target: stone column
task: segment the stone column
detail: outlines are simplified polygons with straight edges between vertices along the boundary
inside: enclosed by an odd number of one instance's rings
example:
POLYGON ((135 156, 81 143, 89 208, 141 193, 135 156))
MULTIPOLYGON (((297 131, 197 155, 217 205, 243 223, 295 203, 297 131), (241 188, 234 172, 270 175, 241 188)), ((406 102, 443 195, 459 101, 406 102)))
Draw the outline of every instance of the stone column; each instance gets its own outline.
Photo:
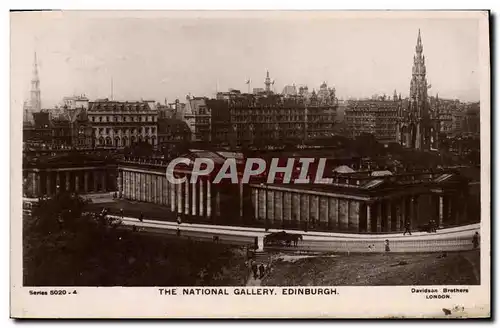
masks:
POLYGON ((264 191, 263 189, 264 201, 264 218, 265 222, 268 222, 268 196, 267 187, 266 185, 264 191))
POLYGON ((56 192, 60 192, 62 188, 60 180, 60 176, 61 172, 60 171, 56 171, 56 192))
POLYGON ((438 221, 436 225, 440 228, 443 226, 443 220, 444 206, 443 195, 439 195, 439 212, 438 221))
POLYGON ((50 171, 46 171, 46 192, 49 197, 52 193, 51 177, 51 173, 50 171))
POLYGON ((461 205, 459 202, 458 196, 455 193, 452 197, 452 205, 453 221, 455 225, 457 225, 459 224, 459 220, 460 210, 461 205))
POLYGON ((360 202, 356 200, 350 200, 349 203, 349 230, 353 232, 359 232, 360 230, 359 226, 360 210, 360 202))
POLYGON ((191 214, 190 213, 190 207, 191 203, 190 196, 190 184, 188 179, 186 177, 186 180, 184 184, 184 189, 185 187, 184 194, 185 201, 184 204, 184 213, 187 215, 191 214))
POLYGON ((266 218, 269 223, 272 223, 274 220, 274 191, 272 190, 267 189, 266 192, 266 201, 267 205, 266 218))
POLYGON ((367 232, 372 232, 371 227, 371 204, 367 203, 366 206, 366 228, 367 232))
POLYGON ((118 179, 117 183, 118 187, 118 197, 121 198, 123 197, 123 170, 118 170, 118 179))
POLYGON ((192 193, 191 200, 192 200, 191 213, 192 215, 196 216, 198 215, 197 204, 198 206, 197 197, 197 190, 198 184, 196 183, 190 183, 192 189, 192 193))
POLYGON ((176 184, 177 191, 176 189, 177 199, 177 213, 182 214, 184 210, 183 205, 183 199, 182 201, 183 195, 183 185, 182 183, 178 183, 179 184, 176 184))
POLYGON ((259 189, 256 188, 252 188, 252 192, 254 211, 254 219, 257 219, 259 215, 259 203, 258 199, 259 189))
POLYGON ((207 194, 206 198, 207 202, 206 211, 206 215, 207 217, 211 217, 212 213, 211 202, 212 197, 211 188, 211 181, 209 180, 207 180, 206 185, 206 190, 207 190, 206 194, 207 194))
POLYGON ((105 192, 107 191, 107 177, 106 173, 108 172, 104 171, 103 171, 101 175, 102 181, 102 191, 105 192))
POLYGON ((38 172, 36 174, 36 187, 35 192, 36 196, 41 196, 42 192, 41 191, 41 174, 42 173, 38 172))
POLYGON ((329 201, 328 225, 329 229, 334 231, 338 229, 338 199, 334 197, 330 197, 328 203, 329 201))
POLYGON ((243 212, 243 201, 244 197, 243 192, 243 184, 241 180, 240 180, 238 184, 239 190, 239 213, 240 219, 242 218, 244 213, 243 212))
POLYGON ((418 196, 414 196, 413 198, 412 196, 413 208, 413 212, 412 225, 412 229, 415 229, 418 224, 419 220, 419 216, 418 201, 418 196))
POLYGON ((381 227, 382 217, 382 201, 378 201, 376 204, 377 209, 376 226, 376 230, 377 232, 381 232, 382 231, 381 227))
POLYGON ((93 171, 93 191, 94 193, 99 191, 98 188, 98 181, 100 178, 100 172, 98 171, 93 171))
POLYGON ((67 171, 65 173, 65 186, 66 184, 65 190, 69 192, 70 190, 70 173, 71 172, 67 171))
POLYGON ((151 184, 151 202, 155 204, 157 204, 157 178, 156 174, 152 173, 150 173, 151 184))
POLYGON ((75 193, 79 193, 80 185, 80 172, 75 172, 75 193))
POLYGON ((175 185, 173 184, 169 181, 167 181, 167 187, 169 191, 170 199, 170 206, 171 212, 176 212, 176 205, 177 201, 176 198, 175 185))
POLYGON ((216 190, 215 205, 216 213, 215 213, 217 217, 221 216, 221 211, 220 194, 220 188, 217 188, 216 190))
POLYGON ((386 228, 386 232, 391 232, 392 230, 392 220, 393 216, 392 209, 392 204, 391 200, 387 200, 386 203, 386 217, 387 215, 386 223, 387 221, 385 228, 386 228))
POLYGON ((328 227, 329 226, 328 221, 329 223, 329 209, 330 201, 328 197, 322 197, 323 205, 324 210, 322 216, 323 220, 320 219, 320 220, 324 226, 322 228, 328 227))
POLYGON ((202 218, 206 213, 205 208, 206 199, 205 198, 205 189, 204 191, 205 185, 204 180, 201 178, 199 178, 199 214, 202 218))
POLYGON ((89 185, 88 187, 89 179, 89 173, 86 169, 84 172, 84 191, 86 194, 89 190, 89 185))

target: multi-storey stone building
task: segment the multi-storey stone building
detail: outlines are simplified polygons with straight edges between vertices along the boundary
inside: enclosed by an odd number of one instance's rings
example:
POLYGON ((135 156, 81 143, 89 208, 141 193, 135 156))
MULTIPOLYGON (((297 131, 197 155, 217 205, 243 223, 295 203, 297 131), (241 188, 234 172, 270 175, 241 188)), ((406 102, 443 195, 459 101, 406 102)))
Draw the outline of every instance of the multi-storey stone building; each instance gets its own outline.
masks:
POLYGON ((186 105, 183 116, 184 120, 187 124, 191 132, 191 136, 190 140, 194 142, 200 141, 205 142, 211 142, 211 115, 210 108, 207 107, 205 97, 192 97, 188 95, 186 98, 186 105))
POLYGON ((89 104, 88 116, 89 121, 93 128, 97 147, 118 148, 126 147, 139 142, 145 142, 150 144, 156 148, 157 144, 157 127, 158 111, 156 110, 154 101, 127 102, 105 100, 98 100, 89 104))
POLYGON ((310 139, 325 137, 331 135, 336 115, 337 102, 334 89, 327 89, 326 84, 322 85, 322 93, 319 97, 314 90, 310 96, 272 94, 266 83, 266 93, 262 95, 243 94, 234 91, 218 95, 217 99, 208 99, 206 103, 211 112, 212 132, 212 140, 217 143, 230 143, 234 141, 235 145, 263 144, 264 145, 291 141, 295 143, 310 139))
POLYGON ((374 135, 380 142, 397 142, 397 119, 402 110, 402 100, 395 94, 392 100, 360 100, 356 101, 352 100, 348 101, 344 114, 344 121, 351 137, 355 137, 365 133, 374 135))

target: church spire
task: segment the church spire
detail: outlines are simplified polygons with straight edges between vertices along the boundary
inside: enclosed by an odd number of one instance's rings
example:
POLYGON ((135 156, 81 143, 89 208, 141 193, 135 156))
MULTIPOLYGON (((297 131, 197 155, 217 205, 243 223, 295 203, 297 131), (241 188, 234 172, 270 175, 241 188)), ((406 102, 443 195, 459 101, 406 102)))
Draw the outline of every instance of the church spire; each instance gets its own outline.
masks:
POLYGON ((423 47, 422 45, 420 29, 418 31, 418 35, 416 49, 417 54, 421 55, 423 51, 423 47))
POLYGON ((32 111, 37 112, 41 111, 41 103, 40 86, 40 82, 38 72, 38 68, 37 55, 35 51, 34 55, 33 74, 31 82, 30 100, 30 104, 32 111))

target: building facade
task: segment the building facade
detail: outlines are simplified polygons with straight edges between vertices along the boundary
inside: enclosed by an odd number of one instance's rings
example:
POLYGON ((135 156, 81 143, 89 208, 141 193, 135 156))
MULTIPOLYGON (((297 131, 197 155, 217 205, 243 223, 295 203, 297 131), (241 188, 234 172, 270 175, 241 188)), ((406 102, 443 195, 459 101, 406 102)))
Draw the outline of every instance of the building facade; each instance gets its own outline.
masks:
POLYGON ((155 148, 157 147, 157 129, 158 111, 152 106, 150 102, 143 101, 139 102, 128 102, 112 101, 105 99, 89 103, 88 118, 94 132, 96 147, 115 148, 121 148, 128 147, 136 143, 143 142, 148 143, 155 148))
POLYGON ((260 95, 248 94, 242 94, 236 90, 231 90, 226 93, 219 93, 216 99, 206 99, 206 104, 211 113, 212 141, 217 144, 231 144, 235 146, 252 145, 265 145, 285 143, 290 142, 296 144, 308 140, 332 136, 334 123, 336 119, 337 99, 335 95, 335 89, 328 88, 325 82, 321 87, 319 96, 314 90, 311 94, 304 95, 280 94, 273 93, 270 88, 273 82, 266 76, 266 92, 260 95))
POLYGON ((402 102, 400 98, 395 95, 392 100, 352 100, 348 101, 344 112, 344 120, 350 137, 356 137, 362 134, 373 134, 380 142, 397 142, 397 120, 402 110, 402 102))
POLYGON ((207 107, 205 97, 192 97, 188 95, 186 98, 186 106, 184 110, 184 120, 189 128, 191 132, 191 141, 196 142, 211 142, 211 113, 210 108, 207 107))

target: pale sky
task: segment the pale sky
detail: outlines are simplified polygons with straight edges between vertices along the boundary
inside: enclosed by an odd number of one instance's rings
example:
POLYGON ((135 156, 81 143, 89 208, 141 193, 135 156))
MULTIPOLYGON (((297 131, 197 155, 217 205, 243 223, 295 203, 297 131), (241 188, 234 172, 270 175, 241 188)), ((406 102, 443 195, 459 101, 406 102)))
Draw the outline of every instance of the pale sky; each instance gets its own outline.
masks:
POLYGON ((23 99, 28 99, 35 49, 38 57, 42 104, 45 109, 60 102, 65 95, 85 94, 92 100, 111 96, 111 78, 113 78, 115 100, 130 100, 151 99, 161 102, 166 98, 171 102, 178 98, 183 100, 188 93, 197 96, 214 96, 217 84, 219 91, 235 88, 246 92, 245 79, 251 78, 251 87, 264 87, 266 68, 275 82, 275 88, 278 93, 288 84, 306 85, 317 90, 323 81, 336 88, 338 97, 368 97, 375 93, 392 95, 394 88, 404 96, 408 95, 418 31, 420 27, 426 61, 428 82, 433 86, 428 93, 445 98, 457 98, 464 101, 479 101, 478 50, 478 20, 471 18, 448 18, 418 19, 410 18, 382 19, 378 18, 348 19, 322 16, 317 19, 296 14, 292 20, 285 15, 264 16, 260 14, 217 17, 192 13, 167 17, 127 14, 119 17, 95 12, 47 13, 11 13, 11 86, 13 105, 21 104, 23 99))

